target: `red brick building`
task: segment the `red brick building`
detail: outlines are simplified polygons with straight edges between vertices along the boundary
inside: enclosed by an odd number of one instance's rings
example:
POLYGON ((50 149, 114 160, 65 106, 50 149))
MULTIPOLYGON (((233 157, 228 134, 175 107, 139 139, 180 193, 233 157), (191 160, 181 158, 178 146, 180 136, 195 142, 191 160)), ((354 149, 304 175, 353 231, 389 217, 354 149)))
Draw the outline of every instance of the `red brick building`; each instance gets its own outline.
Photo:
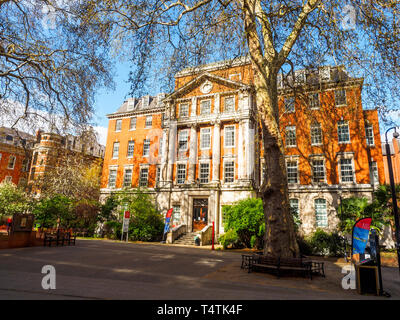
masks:
MULTIPOLYGON (((395 138, 394 137, 390 143, 389 141, 393 172, 393 176, 394 178, 395 184, 400 184, 400 140, 395 138)), ((390 185, 387 157, 385 143, 382 144, 382 150, 384 163, 385 183, 390 185)))
POLYGON ((40 196, 43 185, 50 174, 54 174, 54 171, 57 167, 69 165, 73 167, 78 167, 84 164, 90 164, 104 158, 104 147, 97 142, 97 137, 93 131, 84 132, 80 137, 69 135, 63 136, 58 134, 39 130, 36 135, 35 145, 32 149, 32 157, 30 173, 28 182, 30 191, 37 196, 40 196))
MULTIPOLYGON (((144 187, 153 195, 160 209, 164 212, 169 208, 174 207, 173 223, 189 232, 196 231, 208 232, 213 221, 219 234, 223 232, 222 206, 231 204, 238 200, 257 196, 257 190, 262 182, 263 160, 262 139, 255 103, 255 92, 253 88, 253 72, 249 59, 238 59, 232 61, 215 63, 183 70, 176 75, 175 90, 168 95, 161 94, 154 97, 130 98, 114 113, 108 115, 109 125, 103 170, 101 191, 103 198, 116 190, 144 187)), ((298 211, 302 222, 302 229, 306 234, 319 227, 328 230, 334 230, 338 224, 337 210, 340 198, 355 195, 371 197, 376 184, 385 182, 381 148, 378 115, 376 110, 363 110, 361 99, 363 79, 353 78, 341 67, 322 67, 314 70, 301 70, 296 73, 296 80, 289 82, 294 91, 279 79, 280 128, 286 148, 288 183, 291 207, 298 211)))
POLYGON ((35 137, 29 134, 4 127, 0 127, 0 184, 3 180, 12 182, 17 185, 25 186, 28 179, 29 168, 31 156, 31 151, 35 137))

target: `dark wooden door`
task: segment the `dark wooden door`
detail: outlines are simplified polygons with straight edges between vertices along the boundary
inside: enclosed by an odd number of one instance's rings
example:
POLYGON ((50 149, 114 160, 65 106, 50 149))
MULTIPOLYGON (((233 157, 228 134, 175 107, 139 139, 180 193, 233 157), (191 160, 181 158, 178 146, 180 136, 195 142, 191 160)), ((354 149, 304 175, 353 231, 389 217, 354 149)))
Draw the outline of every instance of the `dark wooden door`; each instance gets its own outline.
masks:
POLYGON ((208 223, 208 199, 194 199, 193 202, 193 231, 199 231, 203 229, 208 223))

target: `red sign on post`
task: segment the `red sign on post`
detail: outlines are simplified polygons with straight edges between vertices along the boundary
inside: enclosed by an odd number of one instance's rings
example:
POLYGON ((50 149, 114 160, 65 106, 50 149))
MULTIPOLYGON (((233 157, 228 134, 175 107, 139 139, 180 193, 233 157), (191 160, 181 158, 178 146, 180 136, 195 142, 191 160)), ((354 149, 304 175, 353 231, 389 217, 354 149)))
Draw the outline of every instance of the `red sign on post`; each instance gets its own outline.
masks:
POLYGON ((166 218, 170 218, 172 214, 173 210, 173 208, 172 208, 168 210, 166 216, 166 218))
POLYGON ((125 213, 124 217, 127 219, 131 218, 130 217, 130 211, 125 211, 125 213))

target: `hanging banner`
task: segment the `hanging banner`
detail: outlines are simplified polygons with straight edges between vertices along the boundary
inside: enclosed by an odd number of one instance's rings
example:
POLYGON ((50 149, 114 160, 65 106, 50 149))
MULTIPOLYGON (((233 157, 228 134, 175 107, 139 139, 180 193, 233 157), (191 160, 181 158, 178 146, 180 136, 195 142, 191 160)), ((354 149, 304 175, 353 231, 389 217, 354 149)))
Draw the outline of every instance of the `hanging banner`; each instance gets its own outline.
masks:
POLYGON ((352 253, 353 255, 358 254, 364 254, 367 243, 369 238, 369 234, 372 218, 368 217, 369 218, 363 218, 358 220, 353 227, 352 236, 352 253))
POLYGON ((164 230, 164 235, 169 232, 170 222, 173 210, 173 208, 169 209, 166 215, 166 218, 164 230))

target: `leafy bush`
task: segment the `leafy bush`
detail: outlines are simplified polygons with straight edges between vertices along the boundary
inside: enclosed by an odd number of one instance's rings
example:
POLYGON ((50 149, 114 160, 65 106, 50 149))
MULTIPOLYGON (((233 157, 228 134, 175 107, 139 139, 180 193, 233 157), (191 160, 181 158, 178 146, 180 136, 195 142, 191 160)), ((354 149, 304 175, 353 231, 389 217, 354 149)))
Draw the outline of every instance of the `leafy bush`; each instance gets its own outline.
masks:
POLYGON ((122 223, 118 221, 112 220, 110 221, 105 222, 104 227, 104 234, 107 238, 116 239, 120 239, 121 237, 122 227, 122 223))
POLYGON ((237 234, 235 230, 231 229, 232 230, 229 230, 219 237, 219 239, 218 240, 225 250, 226 249, 229 247, 234 248, 240 247, 240 242, 237 234))
POLYGON ((16 213, 23 213, 31 208, 31 204, 27 196, 24 191, 20 189, 14 184, 10 182, 5 182, 5 181, 0 184, 0 216, 11 216, 16 213))
POLYGON ((163 234, 164 224, 163 217, 156 209, 154 201, 150 195, 141 191, 140 189, 137 189, 132 192, 124 191, 116 193, 109 197, 104 205, 102 206, 99 217, 99 221, 101 222, 105 221, 104 228, 104 232, 107 236, 119 239, 121 236, 123 215, 125 210, 129 210, 131 215, 128 234, 130 240, 137 241, 154 241, 161 240, 163 234), (115 215, 115 210, 118 213, 115 215))
POLYGON ((336 233, 328 233, 321 229, 317 229, 316 232, 302 241, 300 241, 302 249, 303 249, 302 254, 308 254, 304 252, 305 250, 309 254, 333 256, 340 256, 344 255, 345 250, 345 246, 343 241, 341 237, 336 233))
POLYGON ((250 248, 255 247, 262 247, 263 239, 265 231, 264 214, 262 200, 258 198, 250 198, 248 199, 242 200, 233 205, 223 206, 224 224, 225 232, 227 233, 231 231, 227 236, 221 237, 221 241, 226 244, 231 244, 237 247, 242 246, 250 248), (234 238, 236 234, 237 239, 234 238))
POLYGON ((86 230, 86 236, 93 236, 97 227, 98 218, 99 210, 99 205, 97 201, 89 200, 80 200, 74 204, 73 212, 74 214, 74 219, 73 226, 75 229, 86 230))
POLYGON ((355 222, 359 219, 367 217, 372 217, 371 228, 376 230, 380 233, 382 233, 384 226, 389 225, 392 221, 390 188, 388 186, 382 185, 374 192, 374 199, 371 203, 367 198, 350 197, 342 200, 342 204, 339 207, 339 211, 338 215, 341 221, 340 222, 339 229, 346 234, 351 234, 355 222))
POLYGON ((56 194, 50 197, 44 198, 37 202, 33 209, 33 213, 35 217, 36 222, 39 223, 43 227, 56 227, 58 223, 59 226, 65 228, 69 228, 74 226, 75 218, 73 211, 73 201, 69 198, 65 196, 56 194))

